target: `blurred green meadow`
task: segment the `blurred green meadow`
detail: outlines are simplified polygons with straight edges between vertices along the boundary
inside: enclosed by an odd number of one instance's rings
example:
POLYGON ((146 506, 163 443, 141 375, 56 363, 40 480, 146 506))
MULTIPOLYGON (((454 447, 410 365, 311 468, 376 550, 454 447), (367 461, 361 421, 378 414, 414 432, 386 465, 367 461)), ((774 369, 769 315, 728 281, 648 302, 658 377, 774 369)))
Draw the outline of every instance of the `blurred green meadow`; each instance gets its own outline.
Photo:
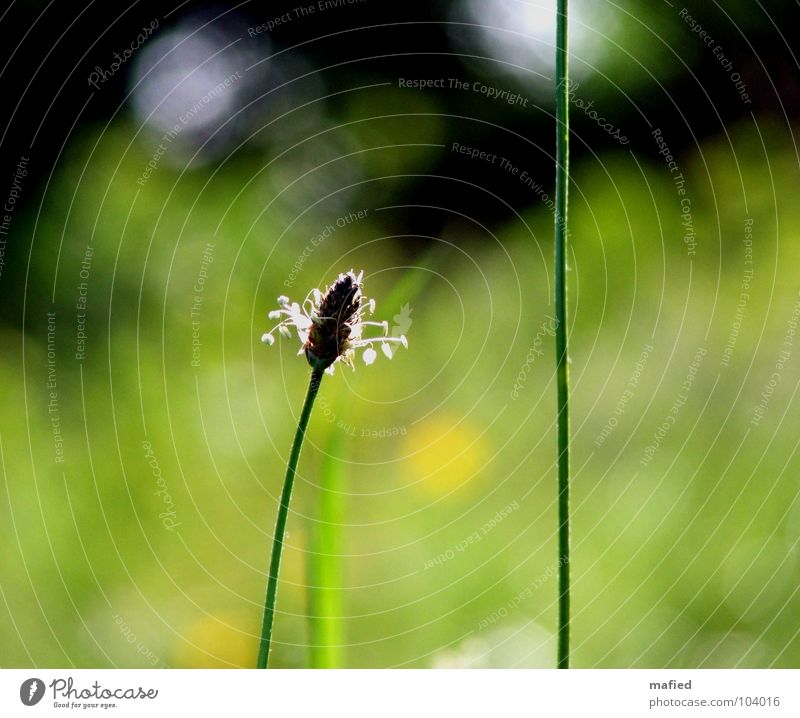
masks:
MULTIPOLYGON (((37 236, 64 229, 58 277, 48 255, 34 264, 24 336, 4 329, 2 461, 7 493, 3 506, 3 652, 5 665, 248 666, 253 661, 275 503, 308 371, 293 339, 268 348, 258 342, 276 295, 285 291, 298 298, 346 267, 366 268, 365 288, 388 320, 410 304, 409 350, 325 379, 302 459, 281 583, 274 661, 298 667, 307 660, 308 544, 318 516, 320 466, 327 460, 339 465, 340 484, 324 489, 344 496, 339 585, 344 666, 550 666, 554 655, 555 584, 553 378, 550 292, 551 214, 536 206, 489 236, 483 228, 460 222, 417 264, 373 210, 316 247, 290 292, 281 285, 297 258, 291 247, 271 242, 288 219, 279 212, 263 213, 264 188, 254 183, 240 194, 239 166, 198 181, 160 174, 141 193, 131 188, 141 155, 118 156, 120 126, 103 136, 91 156, 91 172, 114 179, 103 196, 90 181, 70 195, 95 139, 78 142, 36 230, 37 236), (76 360, 76 295, 87 246, 92 246, 84 360, 76 360), (388 307, 380 300, 409 275, 424 275, 420 290, 388 307), (201 346, 193 348, 192 307, 205 250, 209 257, 197 314, 201 346), (56 461, 55 416, 63 439, 63 462, 56 461), (50 351, 46 310, 56 312, 50 351), (336 456, 325 455, 335 435, 336 456)), ((796 407, 798 361, 787 361, 761 423, 750 423, 795 314, 798 208, 791 200, 797 166, 768 164, 752 127, 740 126, 730 138, 684 160, 701 248, 690 262, 683 244, 665 238, 681 233, 673 190, 660 167, 619 152, 574 168, 571 277, 574 494, 574 663, 581 666, 793 666, 799 661, 798 534, 796 407), (746 218, 752 218, 754 275, 734 349, 724 364, 744 275, 746 218), (644 452, 677 399, 698 350, 707 350, 676 420, 647 464, 644 452), (725 191, 737 161, 747 164, 745 215, 738 184, 725 191)), ((791 157, 789 136, 770 131, 769 158, 791 157)))
MULTIPOLYGON (((488 191, 505 174, 497 165, 484 168, 485 188, 463 188, 445 178, 432 187, 426 207, 406 201, 403 188, 443 160, 464 126, 440 111, 435 93, 410 96, 395 87, 352 93, 337 108, 335 121, 319 116, 284 146, 257 136, 222 160, 182 168, 164 161, 140 184, 155 143, 128 114, 80 127, 68 141, 53 175, 13 221, 29 242, 11 300, 23 321, 0 324, 0 455, 4 489, 0 507, 0 660, 5 667, 248 667, 254 665, 276 504, 309 372, 295 337, 268 347, 259 342, 278 294, 297 300, 349 269, 364 269, 366 295, 377 299, 376 317, 406 332, 409 348, 325 378, 301 456, 281 574, 272 665, 301 668, 322 654, 344 667, 552 667, 556 656, 556 456, 552 283, 552 210, 532 191, 509 212, 482 212, 503 202, 488 191), (444 186, 477 207, 472 215, 436 195, 444 186), (418 232, 407 217, 435 215, 440 232, 418 232), (308 621, 327 610, 321 635, 308 621)), ((783 121, 766 112, 733 123, 674 153, 690 197, 691 242, 674 177, 651 138, 649 153, 611 145, 577 155, 572 167, 569 290, 573 456, 573 662, 576 667, 795 667, 800 665, 800 517, 798 440, 800 207, 795 139, 783 121)), ((549 187, 552 161, 544 148, 519 163, 549 187)))

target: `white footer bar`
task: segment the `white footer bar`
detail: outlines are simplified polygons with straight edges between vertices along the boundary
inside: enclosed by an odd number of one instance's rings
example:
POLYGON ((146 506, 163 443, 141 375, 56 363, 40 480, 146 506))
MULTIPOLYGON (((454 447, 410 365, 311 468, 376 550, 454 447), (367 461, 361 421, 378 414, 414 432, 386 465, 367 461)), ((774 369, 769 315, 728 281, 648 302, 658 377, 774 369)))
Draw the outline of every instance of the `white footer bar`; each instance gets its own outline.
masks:
POLYGON ((147 716, 220 715, 230 718, 242 716, 264 716, 330 718, 426 718, 432 715, 484 718, 507 715, 542 716, 613 716, 617 718, 652 716, 800 716, 800 670, 781 670, 387 670, 312 671, 308 670, 71 670, 7 669, 0 671, 0 716, 90 715, 147 716))

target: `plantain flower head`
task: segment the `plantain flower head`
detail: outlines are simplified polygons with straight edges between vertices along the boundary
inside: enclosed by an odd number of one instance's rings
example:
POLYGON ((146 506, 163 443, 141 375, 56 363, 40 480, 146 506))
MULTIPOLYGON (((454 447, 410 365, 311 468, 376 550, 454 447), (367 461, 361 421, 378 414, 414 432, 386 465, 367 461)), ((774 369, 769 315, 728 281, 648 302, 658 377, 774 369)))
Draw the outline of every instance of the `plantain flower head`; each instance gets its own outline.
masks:
POLYGON ((352 270, 340 275, 334 283, 323 292, 315 288, 310 291, 301 305, 285 296, 278 297, 279 309, 269 312, 268 318, 281 320, 273 329, 261 336, 262 342, 272 346, 275 332, 290 339, 293 327, 301 344, 298 354, 304 354, 312 368, 333 374, 335 363, 341 360, 354 368, 353 360, 356 350, 363 349, 363 360, 368 365, 373 363, 378 355, 373 345, 379 344, 382 352, 388 358, 392 357, 391 342, 398 342, 407 348, 406 336, 388 336, 388 322, 365 321, 362 317, 362 310, 372 314, 375 308, 375 300, 366 298, 362 293, 363 270, 356 275, 352 270), (383 333, 375 337, 364 337, 363 333, 366 327, 379 327, 383 333))

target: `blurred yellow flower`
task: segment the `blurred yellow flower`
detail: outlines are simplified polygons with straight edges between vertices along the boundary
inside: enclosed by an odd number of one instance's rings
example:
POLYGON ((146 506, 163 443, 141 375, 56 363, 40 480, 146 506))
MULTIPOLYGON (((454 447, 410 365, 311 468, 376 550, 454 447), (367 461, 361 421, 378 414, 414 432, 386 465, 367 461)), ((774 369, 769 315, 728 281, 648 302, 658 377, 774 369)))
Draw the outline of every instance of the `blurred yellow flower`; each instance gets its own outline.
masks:
POLYGON ((436 415, 410 428, 405 444, 405 452, 410 470, 409 481, 415 488, 429 495, 438 496, 444 495, 475 478, 490 455, 489 445, 485 436, 481 436, 477 428, 465 420, 452 415, 436 415))
POLYGON ((176 668, 252 668, 258 649, 258 626, 253 624, 252 616, 245 616, 234 614, 224 614, 215 616, 206 616, 188 625, 182 632, 182 640, 178 640, 172 664, 176 668))

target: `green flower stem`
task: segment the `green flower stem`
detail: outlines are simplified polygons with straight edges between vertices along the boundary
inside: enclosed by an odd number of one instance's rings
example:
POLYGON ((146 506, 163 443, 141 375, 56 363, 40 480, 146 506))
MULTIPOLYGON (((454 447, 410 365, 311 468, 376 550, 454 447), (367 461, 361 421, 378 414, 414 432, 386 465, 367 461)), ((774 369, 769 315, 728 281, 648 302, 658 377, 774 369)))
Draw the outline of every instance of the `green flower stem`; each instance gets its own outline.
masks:
POLYGON ((556 56, 556 111, 557 131, 555 237, 555 293, 558 415, 557 420, 558 448, 558 511, 559 599, 557 668, 569 668, 570 584, 569 560, 570 555, 569 490, 569 397, 566 290, 566 256, 569 161, 568 74, 568 0, 557 0, 556 56))
POLYGON ((269 655, 277 592, 278 578, 289 506, 298 461, 303 441, 313 405, 323 376, 323 370, 316 369, 312 371, 308 390, 299 420, 287 467, 274 534, 265 603, 265 607, 257 668, 266 668, 269 655))

